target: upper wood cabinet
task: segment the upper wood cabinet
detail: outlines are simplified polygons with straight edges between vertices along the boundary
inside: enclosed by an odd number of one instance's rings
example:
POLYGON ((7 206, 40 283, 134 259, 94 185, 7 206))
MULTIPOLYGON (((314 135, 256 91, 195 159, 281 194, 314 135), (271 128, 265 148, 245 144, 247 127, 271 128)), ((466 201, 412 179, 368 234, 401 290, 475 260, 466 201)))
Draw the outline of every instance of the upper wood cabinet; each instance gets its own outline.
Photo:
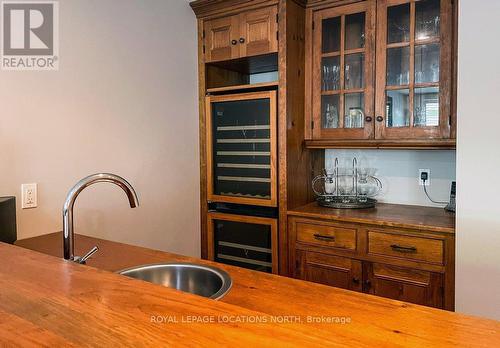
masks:
POLYGON ((312 54, 311 62, 307 63, 311 83, 307 87, 311 103, 305 110, 311 129, 306 129, 306 135, 313 139, 404 141, 411 139, 429 142, 453 138, 454 117, 452 109, 454 59, 453 54, 454 22, 452 0, 369 0, 348 5, 309 11, 311 29, 307 46, 312 54))
POLYGON ((204 21, 204 31, 205 63, 253 56, 277 52, 278 47, 277 28, 277 6, 271 6, 269 7, 247 11, 234 15, 204 21))
POLYGON ((313 69, 312 88, 313 138, 326 138, 365 139, 373 137, 374 93, 374 47, 375 1, 367 1, 314 12, 313 29, 313 69))
POLYGON ((239 16, 230 16, 206 21, 204 24, 205 48, 205 59, 207 62, 233 59, 239 57, 239 48, 238 44, 239 34, 239 16))

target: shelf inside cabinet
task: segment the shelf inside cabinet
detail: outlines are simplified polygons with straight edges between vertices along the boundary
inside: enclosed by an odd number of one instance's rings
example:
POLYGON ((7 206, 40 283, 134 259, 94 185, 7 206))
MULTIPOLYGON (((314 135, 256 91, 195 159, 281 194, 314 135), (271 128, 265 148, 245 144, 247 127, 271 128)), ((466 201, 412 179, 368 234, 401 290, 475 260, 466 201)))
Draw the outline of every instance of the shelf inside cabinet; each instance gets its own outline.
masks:
POLYGON ((222 87, 210 88, 207 89, 207 93, 221 93, 225 92, 242 91, 246 90, 263 89, 269 89, 274 88, 278 86, 278 81, 275 81, 271 82, 267 82, 251 84, 246 84, 231 86, 222 87))

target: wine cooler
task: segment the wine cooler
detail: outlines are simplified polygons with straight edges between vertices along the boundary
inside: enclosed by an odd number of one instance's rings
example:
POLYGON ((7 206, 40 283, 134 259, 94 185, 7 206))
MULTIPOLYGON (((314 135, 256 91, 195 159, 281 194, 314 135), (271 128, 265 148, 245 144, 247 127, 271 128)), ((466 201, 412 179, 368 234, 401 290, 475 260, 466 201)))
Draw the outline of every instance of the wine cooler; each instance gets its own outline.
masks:
POLYGON ((207 198, 209 205, 207 220, 208 258, 218 262, 255 270, 272 273, 278 273, 278 265, 277 174, 277 145, 276 122, 277 103, 275 90, 243 93, 206 96, 207 162, 207 198))
POLYGON ((224 202, 273 207, 277 205, 276 164, 277 160, 276 125, 276 91, 265 91, 240 94, 208 96, 206 100, 207 146, 207 176, 208 180, 207 195, 208 200, 214 202, 224 202))
POLYGON ((208 249, 208 253, 209 259, 219 262, 250 269, 271 273, 278 273, 277 236, 277 219, 264 217, 221 213, 222 212, 209 212, 208 217, 208 240, 212 242, 208 249))

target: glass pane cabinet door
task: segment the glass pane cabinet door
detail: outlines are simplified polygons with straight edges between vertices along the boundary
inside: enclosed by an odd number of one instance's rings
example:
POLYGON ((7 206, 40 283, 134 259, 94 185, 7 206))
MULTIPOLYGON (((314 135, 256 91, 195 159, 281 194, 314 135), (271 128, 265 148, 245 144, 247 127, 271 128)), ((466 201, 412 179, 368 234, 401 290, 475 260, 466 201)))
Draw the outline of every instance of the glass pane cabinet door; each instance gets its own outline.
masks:
POLYGON ((213 201, 270 206, 276 206, 276 91, 270 91, 233 95, 208 96, 206 104, 207 128, 207 156, 208 200, 213 201))
POLYGON ((360 3, 321 10, 314 13, 313 62, 313 105, 312 109, 313 129, 313 138, 358 139, 372 138, 374 129, 373 124, 374 107, 373 103, 374 93, 374 39, 375 1, 366 1, 360 3))
POLYGON ((376 138, 415 138, 447 138, 450 133, 450 113, 451 41, 451 0, 384 0, 378 2, 377 67, 386 67, 377 71, 376 82, 376 138))

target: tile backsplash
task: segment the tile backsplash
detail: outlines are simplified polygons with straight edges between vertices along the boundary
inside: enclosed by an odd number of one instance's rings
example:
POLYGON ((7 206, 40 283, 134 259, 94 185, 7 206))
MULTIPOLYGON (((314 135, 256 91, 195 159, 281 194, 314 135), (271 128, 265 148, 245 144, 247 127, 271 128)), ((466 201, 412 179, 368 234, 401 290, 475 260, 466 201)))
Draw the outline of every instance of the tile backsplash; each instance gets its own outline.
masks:
POLYGON ((455 180, 456 172, 456 152, 452 150, 435 150, 431 151, 419 150, 332 150, 325 150, 325 168, 334 167, 334 160, 337 156, 341 163, 352 160, 353 156, 357 158, 360 165, 376 168, 376 175, 382 182, 383 188, 380 194, 376 197, 380 202, 429 206, 445 206, 432 203, 426 196, 418 182, 419 169, 430 169, 430 184, 427 188, 431 198, 436 201, 448 201, 451 183, 455 180))

